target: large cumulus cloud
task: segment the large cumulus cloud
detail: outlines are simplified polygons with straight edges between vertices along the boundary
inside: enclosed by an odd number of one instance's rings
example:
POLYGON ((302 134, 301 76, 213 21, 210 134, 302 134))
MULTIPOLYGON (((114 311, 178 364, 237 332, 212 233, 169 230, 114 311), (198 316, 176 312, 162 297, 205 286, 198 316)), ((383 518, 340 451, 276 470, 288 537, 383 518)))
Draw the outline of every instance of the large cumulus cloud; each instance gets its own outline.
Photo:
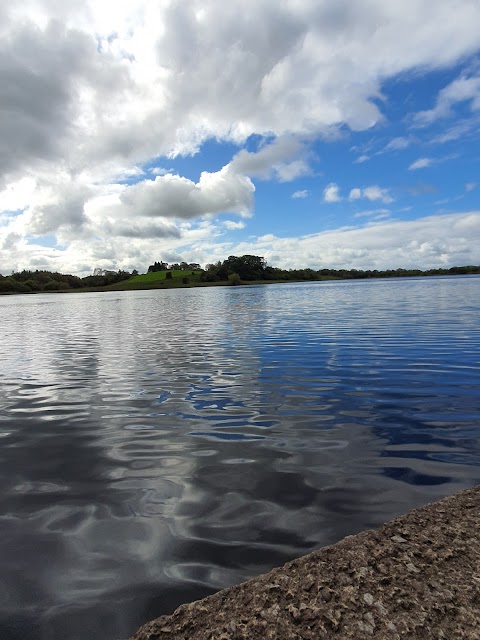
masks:
MULTIPOLYGON (((317 136, 332 136, 345 128, 363 131, 381 120, 382 82, 404 72, 448 66, 479 49, 480 4, 467 0, 357 0, 294 0, 257 2, 253 0, 130 1, 26 0, 20 3, 3 3, 0 8, 0 35, 2 42, 0 69, 0 191, 10 193, 15 185, 27 180, 36 187, 14 220, 1 217, 2 242, 16 243, 18 255, 30 256, 28 236, 52 235, 67 246, 61 254, 77 265, 74 242, 84 241, 83 256, 92 241, 124 251, 123 241, 131 236, 137 242, 135 259, 142 260, 149 234, 177 242, 176 246, 217 232, 208 219, 224 211, 248 217, 253 211, 253 178, 288 181, 309 172, 305 143, 317 136), (273 143, 262 146, 254 153, 241 150, 222 170, 202 173, 197 182, 171 173, 127 187, 121 180, 130 170, 156 158, 195 153, 209 137, 241 144, 253 133, 273 143)), ((441 97, 430 117, 442 115, 455 101, 450 92, 441 97)), ((465 99, 474 100, 478 87, 469 76, 462 85, 465 99)))
POLYGON ((248 217, 252 207, 254 187, 250 179, 244 175, 236 173, 228 165, 216 173, 203 172, 197 184, 181 176, 169 174, 162 176, 158 176, 153 180, 142 181, 124 191, 120 198, 121 204, 134 214, 136 209, 140 214, 150 217, 156 217, 160 216, 182 218, 191 218, 224 212, 237 213, 248 217))
POLYGON ((376 102, 383 80, 408 69, 445 66, 478 48, 479 5, 470 1, 440 0, 433 5, 427 0, 390 1, 304 0, 260 3, 248 0, 154 3, 141 0, 129 3, 87 2, 83 5, 67 0, 59 13, 58 2, 26 2, 23 11, 12 8, 3 23, 2 34, 0 139, 1 143, 0 170, 5 174, 42 161, 59 162, 77 171, 116 158, 144 160, 152 156, 194 151, 209 136, 242 140, 251 134, 319 133, 343 123, 355 129, 369 128, 382 117, 376 102))

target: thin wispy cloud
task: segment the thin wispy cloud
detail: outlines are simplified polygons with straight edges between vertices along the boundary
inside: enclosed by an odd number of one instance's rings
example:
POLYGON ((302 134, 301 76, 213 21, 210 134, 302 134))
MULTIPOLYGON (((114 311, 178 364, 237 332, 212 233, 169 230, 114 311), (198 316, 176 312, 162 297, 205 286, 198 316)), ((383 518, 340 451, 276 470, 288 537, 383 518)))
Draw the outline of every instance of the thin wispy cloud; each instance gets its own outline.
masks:
POLYGON ((304 199, 310 196, 310 191, 306 189, 302 190, 299 190, 294 192, 291 197, 293 199, 304 199))
POLYGON ((451 154, 433 158, 431 157, 423 157, 419 158, 408 166, 408 171, 423 169, 439 165, 457 158, 457 154, 451 154))
POLYGON ((417 160, 410 164, 408 168, 410 171, 422 169, 432 166, 433 165, 435 161, 431 158, 425 157, 421 158, 418 158, 417 160))
POLYGON ((480 137, 480 114, 473 114, 466 118, 455 119, 453 124, 449 123, 448 126, 441 127, 440 131, 433 134, 429 141, 432 144, 445 145, 459 141, 467 142, 470 140, 478 140, 480 137))
POLYGON ((462 74, 439 92, 435 105, 432 109, 420 111, 415 116, 415 123, 419 126, 425 126, 430 124, 439 119, 446 118, 451 116, 455 107, 460 104, 465 102, 469 103, 470 109, 474 111, 480 110, 480 75, 470 75, 462 74))
POLYGON ((378 219, 384 218, 390 216, 392 212, 389 209, 381 208, 379 209, 367 210, 355 213, 354 216, 356 218, 368 217, 378 219))
POLYGON ((412 143, 412 139, 406 137, 400 136, 394 138, 388 142, 385 146, 383 150, 384 152, 395 151, 403 150, 408 148, 412 143))

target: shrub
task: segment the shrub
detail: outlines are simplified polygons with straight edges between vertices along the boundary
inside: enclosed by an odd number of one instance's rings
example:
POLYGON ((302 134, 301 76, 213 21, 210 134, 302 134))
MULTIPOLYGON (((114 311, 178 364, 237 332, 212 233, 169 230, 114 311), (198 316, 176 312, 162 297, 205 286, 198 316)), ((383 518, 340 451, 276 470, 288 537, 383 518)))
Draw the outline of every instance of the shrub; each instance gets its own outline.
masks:
POLYGON ((230 273, 228 277, 228 283, 233 286, 239 285, 241 281, 240 277, 238 273, 232 272, 234 273, 230 273))

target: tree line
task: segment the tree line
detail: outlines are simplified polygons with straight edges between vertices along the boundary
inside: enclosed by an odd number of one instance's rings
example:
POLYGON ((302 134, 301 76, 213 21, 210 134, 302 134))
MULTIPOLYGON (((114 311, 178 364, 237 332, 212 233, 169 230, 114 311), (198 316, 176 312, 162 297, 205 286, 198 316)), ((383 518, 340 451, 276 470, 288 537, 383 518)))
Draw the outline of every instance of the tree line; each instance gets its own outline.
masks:
POLYGON ((85 288, 106 287, 130 278, 133 274, 124 270, 114 271, 95 269, 94 274, 81 278, 77 276, 44 270, 23 270, 4 277, 0 273, 0 293, 23 293, 73 290, 85 288))
POLYGON ((245 255, 240 257, 231 256, 222 262, 207 265, 200 277, 201 282, 215 282, 230 281, 233 285, 243 281, 312 281, 330 279, 355 279, 378 278, 422 276, 445 275, 480 274, 480 266, 456 266, 449 268, 440 268, 423 271, 419 269, 392 269, 384 270, 330 269, 325 268, 316 270, 310 268, 294 269, 283 269, 269 266, 264 258, 251 255, 245 255))
MULTIPOLYGON (((196 272, 195 277, 201 282, 208 283, 227 282, 233 285, 243 282, 262 281, 316 281, 330 279, 357 279, 449 275, 480 274, 480 266, 471 265, 432 269, 423 271, 419 269, 392 269, 384 270, 330 269, 325 268, 316 270, 309 268, 287 270, 270 266, 263 257, 251 255, 229 256, 226 260, 208 264, 203 270, 198 263, 182 263, 170 265, 164 262, 156 262, 148 268, 148 272, 167 271, 167 278, 175 270, 196 272)), ((14 272, 9 276, 0 276, 0 293, 25 293, 47 291, 60 291, 90 288, 103 288, 122 282, 139 273, 135 270, 131 272, 122 270, 114 271, 95 269, 93 275, 82 277, 43 270, 14 272)), ((188 285, 188 279, 182 278, 183 283, 188 285)))
POLYGON ((187 263, 185 262, 169 264, 166 262, 161 261, 157 261, 148 267, 148 273, 155 272, 166 271, 170 270, 171 271, 177 270, 188 271, 196 271, 201 269, 200 264, 196 263, 187 263))

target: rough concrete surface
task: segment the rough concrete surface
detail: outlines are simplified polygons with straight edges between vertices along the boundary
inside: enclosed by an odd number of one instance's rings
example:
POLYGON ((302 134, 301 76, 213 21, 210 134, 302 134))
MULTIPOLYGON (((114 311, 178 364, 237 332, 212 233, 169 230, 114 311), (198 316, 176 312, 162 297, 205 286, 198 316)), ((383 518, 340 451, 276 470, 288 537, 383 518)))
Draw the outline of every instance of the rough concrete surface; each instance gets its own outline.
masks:
POLYGON ((459 638, 480 639, 480 486, 411 512, 387 523, 382 528, 347 537, 338 543, 304 556, 266 574, 193 603, 180 606, 172 615, 162 617, 145 625, 133 636, 133 640, 233 640, 262 638, 279 640, 368 639, 395 639, 400 638, 450 640, 459 638))

